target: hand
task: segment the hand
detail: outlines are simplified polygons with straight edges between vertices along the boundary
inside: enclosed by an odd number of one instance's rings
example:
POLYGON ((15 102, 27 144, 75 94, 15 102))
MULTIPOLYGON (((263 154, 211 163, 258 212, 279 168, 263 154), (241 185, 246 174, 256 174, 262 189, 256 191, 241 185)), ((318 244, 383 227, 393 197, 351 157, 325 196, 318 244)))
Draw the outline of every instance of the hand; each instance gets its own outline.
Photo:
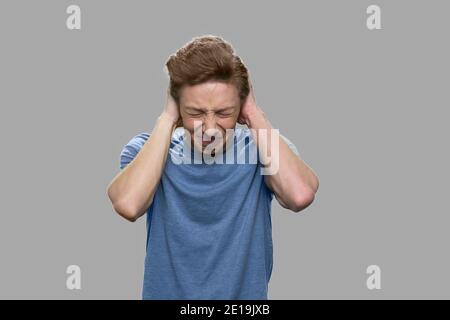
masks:
POLYGON ((167 90, 166 106, 165 104, 164 112, 167 113, 174 122, 175 123, 177 123, 180 117, 179 112, 179 108, 176 102, 170 93, 169 88, 167 90))
POLYGON ((249 79, 250 91, 244 103, 241 108, 240 113, 238 117, 238 123, 249 126, 250 125, 250 121, 249 120, 252 114, 261 110, 257 105, 254 93, 253 87, 250 81, 249 79))

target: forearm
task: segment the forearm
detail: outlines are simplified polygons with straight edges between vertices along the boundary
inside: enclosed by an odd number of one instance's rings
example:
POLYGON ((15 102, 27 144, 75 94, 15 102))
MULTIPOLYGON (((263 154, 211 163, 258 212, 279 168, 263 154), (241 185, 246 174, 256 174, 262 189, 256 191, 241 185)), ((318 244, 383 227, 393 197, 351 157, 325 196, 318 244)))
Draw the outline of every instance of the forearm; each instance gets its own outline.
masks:
POLYGON ((152 201, 160 180, 167 158, 168 151, 172 134, 175 124, 172 118, 163 112, 158 118, 150 136, 134 159, 113 179, 108 188, 108 194, 114 207, 117 212, 129 220, 135 220, 144 213, 150 205, 152 201))

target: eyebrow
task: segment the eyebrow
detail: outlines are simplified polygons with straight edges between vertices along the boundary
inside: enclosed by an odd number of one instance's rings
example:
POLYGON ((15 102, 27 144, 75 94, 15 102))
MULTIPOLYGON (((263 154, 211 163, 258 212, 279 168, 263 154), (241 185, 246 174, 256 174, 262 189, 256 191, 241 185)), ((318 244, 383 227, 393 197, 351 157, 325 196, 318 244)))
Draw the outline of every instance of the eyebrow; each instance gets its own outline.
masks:
MULTIPOLYGON (((202 108, 199 108, 191 106, 185 106, 185 109, 190 109, 195 111, 199 111, 199 110, 203 111, 206 109, 202 108)), ((229 109, 233 109, 236 107, 234 106, 227 106, 229 107, 224 107, 220 109, 216 110, 219 112, 224 111, 229 109)))

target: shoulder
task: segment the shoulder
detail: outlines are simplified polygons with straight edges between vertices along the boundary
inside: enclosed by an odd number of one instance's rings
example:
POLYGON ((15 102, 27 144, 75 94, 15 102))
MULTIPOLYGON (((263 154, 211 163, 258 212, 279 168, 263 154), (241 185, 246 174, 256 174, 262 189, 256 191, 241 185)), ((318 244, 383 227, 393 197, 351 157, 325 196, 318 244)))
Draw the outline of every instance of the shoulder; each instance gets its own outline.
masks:
POLYGON ((131 138, 127 144, 126 143, 126 148, 127 146, 140 149, 142 146, 148 139, 151 133, 143 132, 141 133, 140 133, 131 138))
MULTIPOLYGON (((251 131, 247 126, 239 126, 241 127, 236 127, 235 132, 236 138, 238 142, 243 140, 245 141, 245 145, 251 145, 255 142, 254 141, 251 131)), ((279 135, 286 143, 291 150, 297 155, 299 155, 298 149, 296 147, 294 143, 285 136, 283 134, 279 133, 279 135)))
POLYGON ((297 148, 293 142, 292 142, 286 137, 280 133, 280 137, 283 138, 283 139, 291 150, 292 150, 292 152, 298 156, 299 156, 299 153, 297 148))
MULTIPOLYGON (((151 132, 142 132, 138 134, 137 134, 130 139, 126 144, 123 149, 125 151, 134 151, 138 152, 146 142, 149 138, 151 136, 151 132)), ((177 127, 172 134, 171 139, 171 147, 175 147, 173 146, 183 142, 185 136, 185 132, 183 127, 177 127)))
POLYGON ((121 153, 120 154, 120 168, 122 169, 132 161, 138 153, 147 140, 149 138, 150 134, 145 132, 143 132, 136 135, 129 140, 122 149, 121 153))
POLYGON ((178 144, 182 142, 185 138, 185 131, 184 127, 177 127, 173 132, 172 134, 171 141, 172 144, 178 144))

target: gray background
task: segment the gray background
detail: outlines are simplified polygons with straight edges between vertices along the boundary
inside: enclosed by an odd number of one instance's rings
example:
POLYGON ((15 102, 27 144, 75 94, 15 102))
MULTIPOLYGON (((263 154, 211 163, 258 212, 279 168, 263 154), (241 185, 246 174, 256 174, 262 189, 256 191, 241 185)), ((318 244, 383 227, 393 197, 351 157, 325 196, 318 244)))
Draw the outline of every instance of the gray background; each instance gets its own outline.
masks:
POLYGON ((449 255, 448 152, 449 21, 450 3, 445 1, 222 1, 0 1, 0 137, 1 141, 0 298, 140 299, 145 249, 145 218, 132 225, 113 212, 105 188, 119 170, 119 154, 123 146, 137 133, 150 131, 163 107, 168 80, 162 68, 168 56, 193 37, 205 34, 221 35, 232 44, 250 70, 257 101, 274 125, 297 146, 301 156, 320 178, 320 188, 314 203, 299 215, 286 210, 273 200, 274 267, 269 292, 269 299, 354 298, 370 299, 415 298, 450 298, 449 255), (66 8, 71 4, 81 5, 83 29, 71 31, 66 28, 66 8), (76 264, 82 268, 82 290, 66 290, 66 266, 76 264), (366 27, 366 9, 371 3, 381 6, 382 30, 369 31, 366 27), (381 290, 367 290, 366 269, 371 263, 381 267, 381 290))

